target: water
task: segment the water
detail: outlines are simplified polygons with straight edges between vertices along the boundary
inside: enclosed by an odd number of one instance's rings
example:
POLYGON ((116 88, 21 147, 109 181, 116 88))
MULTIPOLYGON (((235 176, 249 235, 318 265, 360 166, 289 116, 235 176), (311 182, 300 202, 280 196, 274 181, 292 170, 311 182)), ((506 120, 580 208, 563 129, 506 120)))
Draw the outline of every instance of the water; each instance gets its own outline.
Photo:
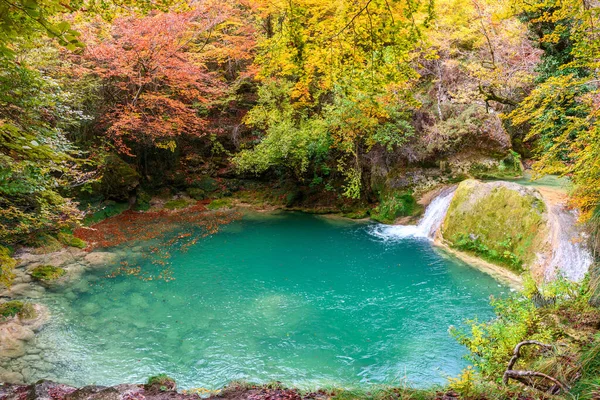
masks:
MULTIPOLYGON (((175 378, 181 388, 201 387, 218 388, 235 379, 259 382, 280 381, 305 388, 331 385, 351 387, 380 383, 397 384, 407 381, 420 387, 445 382, 446 377, 457 375, 467 364, 462 357, 467 351, 448 335, 448 327, 473 318, 488 319, 494 316, 488 302, 490 295, 501 295, 509 290, 483 273, 435 250, 427 239, 383 237, 380 225, 345 221, 292 213, 248 217, 224 227, 219 233, 200 240, 184 252, 171 249, 172 281, 158 280, 145 281, 129 275, 105 278, 109 270, 89 273, 73 287, 50 292, 42 300, 53 312, 52 322, 40 332, 36 342, 44 347, 42 360, 30 361, 31 380, 52 376, 63 382, 80 385, 140 382, 157 373, 166 373, 175 378)), ((156 272, 163 268, 154 256, 139 258, 143 271, 156 272)), ((139 248, 129 249, 132 264, 139 248)), ((143 255, 153 248, 141 247, 143 255)))
POLYGON ((376 225, 372 232, 377 236, 385 240, 395 240, 407 238, 426 238, 433 239, 441 226, 454 195, 454 188, 436 197, 428 206, 422 218, 417 225, 376 225))
POLYGON ((559 275, 571 281, 581 281, 585 276, 593 262, 593 257, 587 245, 587 238, 577 221, 579 216, 576 211, 567 209, 564 205, 560 204, 549 205, 549 215, 550 239, 553 249, 551 258, 546 268, 544 277, 546 281, 552 281, 559 275))

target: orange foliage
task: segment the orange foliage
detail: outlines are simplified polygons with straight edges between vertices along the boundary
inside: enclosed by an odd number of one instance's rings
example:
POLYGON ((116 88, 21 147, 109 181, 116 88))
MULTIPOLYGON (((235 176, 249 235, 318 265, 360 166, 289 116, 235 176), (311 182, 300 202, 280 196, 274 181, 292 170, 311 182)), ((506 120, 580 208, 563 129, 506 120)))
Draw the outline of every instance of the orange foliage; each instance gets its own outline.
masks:
POLYGON ((133 147, 158 147, 173 150, 177 145, 176 140, 180 135, 201 136, 208 132, 207 113, 213 103, 225 97, 227 90, 227 80, 254 74, 245 68, 251 64, 254 48, 254 32, 251 25, 243 22, 249 9, 242 4, 233 4, 215 1, 202 1, 195 4, 192 10, 184 12, 155 12, 143 17, 134 15, 115 19, 109 27, 98 21, 82 28, 87 46, 80 60, 83 69, 101 78, 106 107, 101 118, 111 143, 123 154, 135 156, 137 152, 133 147))

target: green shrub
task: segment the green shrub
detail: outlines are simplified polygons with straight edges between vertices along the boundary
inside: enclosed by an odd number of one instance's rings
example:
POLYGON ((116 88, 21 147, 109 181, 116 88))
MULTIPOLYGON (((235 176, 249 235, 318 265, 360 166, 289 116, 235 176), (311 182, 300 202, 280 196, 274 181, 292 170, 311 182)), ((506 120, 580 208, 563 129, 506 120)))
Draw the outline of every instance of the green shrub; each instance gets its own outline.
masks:
POLYGON ((393 223, 398 217, 414 215, 418 209, 418 205, 414 197, 409 193, 392 193, 384 196, 377 207, 371 212, 371 218, 382 223, 393 223))
MULTIPOLYGON (((451 328, 450 332, 459 342, 467 347, 469 351, 467 358, 474 366, 480 379, 490 382, 500 382, 503 374, 517 344, 526 340, 534 340, 551 345, 552 349, 543 351, 537 346, 524 347, 518 362, 519 369, 540 371, 570 385, 582 376, 579 390, 581 394, 593 388, 600 371, 600 337, 598 330, 600 319, 600 312, 588 304, 591 293, 588 278, 581 283, 574 283, 560 278, 539 288, 530 276, 524 279, 524 292, 499 299, 492 299, 491 303, 495 310, 497 317, 489 322, 467 321, 468 329, 451 328)), ((464 382, 455 381, 467 391, 473 388, 464 382)))
POLYGON ((0 246, 0 285, 8 287, 10 286, 15 276, 13 270, 17 263, 11 256, 11 250, 5 247, 0 246))
POLYGON ((32 304, 20 301, 8 301, 0 304, 0 320, 11 318, 17 315, 23 319, 30 319, 35 318, 36 315, 35 310, 32 304))
POLYGON ((66 272, 64 268, 57 267, 50 265, 44 265, 35 267, 31 270, 30 274, 34 280, 41 281, 52 281, 57 279, 63 276, 66 272))

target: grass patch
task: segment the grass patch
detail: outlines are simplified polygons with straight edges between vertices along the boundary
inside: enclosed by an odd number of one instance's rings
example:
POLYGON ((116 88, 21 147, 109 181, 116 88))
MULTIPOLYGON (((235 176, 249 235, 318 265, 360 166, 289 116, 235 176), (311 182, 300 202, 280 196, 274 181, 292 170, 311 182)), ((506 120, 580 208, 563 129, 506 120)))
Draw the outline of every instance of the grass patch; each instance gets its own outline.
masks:
POLYGON ((12 317, 17 316, 23 319, 33 319, 36 315, 35 310, 32 304, 26 302, 16 301, 11 301, 0 303, 0 320, 5 320, 12 317))
POLYGON ((30 274, 34 280, 41 281, 52 281, 57 279, 65 275, 66 270, 62 268, 49 265, 43 265, 35 267, 31 270, 30 274))

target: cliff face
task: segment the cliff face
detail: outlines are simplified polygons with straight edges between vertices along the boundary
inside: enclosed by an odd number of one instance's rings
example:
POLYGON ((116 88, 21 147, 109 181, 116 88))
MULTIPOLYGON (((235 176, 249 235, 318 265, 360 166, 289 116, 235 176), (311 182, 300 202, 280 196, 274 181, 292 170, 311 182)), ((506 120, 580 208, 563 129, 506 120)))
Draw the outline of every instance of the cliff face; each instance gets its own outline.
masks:
POLYGON ((571 280, 581 280, 593 261, 584 244, 584 237, 577 224, 576 214, 562 205, 547 200, 537 189, 508 182, 482 182, 475 180, 465 180, 458 186, 441 228, 441 235, 452 247, 475 254, 482 258, 518 273, 529 270, 538 282, 555 279, 559 274, 571 280))

